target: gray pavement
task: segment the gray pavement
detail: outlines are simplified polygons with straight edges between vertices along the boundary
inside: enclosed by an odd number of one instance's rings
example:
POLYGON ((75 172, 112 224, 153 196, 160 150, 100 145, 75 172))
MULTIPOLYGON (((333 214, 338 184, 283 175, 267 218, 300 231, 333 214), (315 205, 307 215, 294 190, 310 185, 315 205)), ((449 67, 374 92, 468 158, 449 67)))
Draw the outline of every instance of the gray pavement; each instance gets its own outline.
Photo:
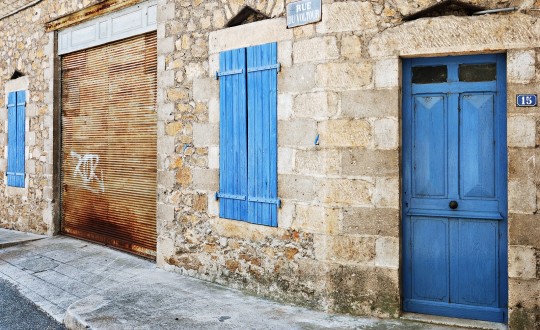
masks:
POLYGON ((22 296, 14 286, 8 282, 0 279, 0 330, 30 330, 34 329, 49 330, 63 330, 65 327, 50 317, 36 306, 29 300, 22 296))
POLYGON ((329 314, 304 308, 279 303, 247 295, 242 292, 159 269, 152 262, 102 246, 62 236, 58 236, 0 249, 0 277, 14 284, 21 293, 58 321, 63 323, 70 329, 311 329, 455 329, 455 327, 439 326, 401 319, 397 320, 382 320, 329 314))
POLYGON ((0 248, 3 248, 16 245, 25 242, 37 240, 49 237, 48 236, 32 234, 31 233, 27 233, 11 230, 0 228, 0 248))

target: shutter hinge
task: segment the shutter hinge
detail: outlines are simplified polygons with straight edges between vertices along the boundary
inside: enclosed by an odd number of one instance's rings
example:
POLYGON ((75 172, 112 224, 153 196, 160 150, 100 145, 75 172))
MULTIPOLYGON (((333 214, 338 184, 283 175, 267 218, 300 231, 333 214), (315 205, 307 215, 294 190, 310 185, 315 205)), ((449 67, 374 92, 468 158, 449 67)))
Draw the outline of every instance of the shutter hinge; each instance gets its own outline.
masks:
POLYGON ((249 68, 248 69, 248 73, 253 72, 269 70, 276 69, 278 73, 279 72, 281 71, 281 67, 280 63, 278 63, 276 64, 268 65, 249 68))
POLYGON ((277 199, 268 198, 252 197, 248 197, 248 201, 251 202, 256 202, 270 204, 274 204, 278 206, 278 208, 281 208, 281 201, 278 197, 277 199))
POLYGON ((220 199, 221 198, 237 200, 245 201, 248 198, 244 195, 236 195, 232 194, 218 193, 217 191, 216 196, 216 200, 220 199))
POLYGON ((231 75, 242 74, 244 71, 244 69, 237 69, 235 70, 223 71, 221 72, 217 71, 215 75, 215 79, 218 80, 220 77, 225 76, 231 75))

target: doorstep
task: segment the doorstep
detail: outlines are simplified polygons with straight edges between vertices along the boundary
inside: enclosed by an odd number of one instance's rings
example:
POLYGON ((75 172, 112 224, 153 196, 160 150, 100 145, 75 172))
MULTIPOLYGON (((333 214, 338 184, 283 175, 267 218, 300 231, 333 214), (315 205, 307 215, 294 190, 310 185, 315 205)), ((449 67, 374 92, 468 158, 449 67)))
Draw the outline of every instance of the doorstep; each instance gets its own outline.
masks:
POLYGON ((424 314, 408 313, 402 313, 401 319, 414 321, 432 324, 441 325, 451 326, 471 329, 494 330, 507 330, 508 328, 506 324, 484 321, 465 319, 454 318, 431 315, 424 314))

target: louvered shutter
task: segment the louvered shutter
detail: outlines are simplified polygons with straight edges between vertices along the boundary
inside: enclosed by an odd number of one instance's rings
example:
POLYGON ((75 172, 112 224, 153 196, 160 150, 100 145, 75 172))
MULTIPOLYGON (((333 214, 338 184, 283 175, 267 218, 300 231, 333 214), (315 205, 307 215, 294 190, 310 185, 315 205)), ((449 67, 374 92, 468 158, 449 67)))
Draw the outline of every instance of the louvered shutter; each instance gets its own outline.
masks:
POLYGON ((239 220, 247 220, 247 132, 246 89, 245 49, 237 49, 220 53, 220 106, 220 190, 218 196, 220 200, 220 217, 239 220))
POLYGON ((279 202, 277 195, 277 72, 278 68, 277 59, 277 43, 271 43, 247 48, 247 65, 248 75, 247 79, 248 93, 248 221, 269 226, 277 226, 277 209, 279 202))
POLYGON ((19 187, 24 187, 25 155, 25 113, 26 95, 25 91, 20 91, 16 92, 12 92, 8 94, 8 159, 7 182, 8 186, 19 187))

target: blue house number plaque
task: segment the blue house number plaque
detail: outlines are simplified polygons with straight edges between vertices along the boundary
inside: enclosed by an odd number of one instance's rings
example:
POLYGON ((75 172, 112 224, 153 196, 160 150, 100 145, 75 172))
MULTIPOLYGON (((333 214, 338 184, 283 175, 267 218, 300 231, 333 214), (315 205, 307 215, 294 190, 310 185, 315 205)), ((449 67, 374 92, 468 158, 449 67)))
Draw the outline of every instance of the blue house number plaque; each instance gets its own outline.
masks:
POLYGON ((519 107, 536 107, 537 105, 537 94, 517 94, 516 97, 516 106, 519 107))

